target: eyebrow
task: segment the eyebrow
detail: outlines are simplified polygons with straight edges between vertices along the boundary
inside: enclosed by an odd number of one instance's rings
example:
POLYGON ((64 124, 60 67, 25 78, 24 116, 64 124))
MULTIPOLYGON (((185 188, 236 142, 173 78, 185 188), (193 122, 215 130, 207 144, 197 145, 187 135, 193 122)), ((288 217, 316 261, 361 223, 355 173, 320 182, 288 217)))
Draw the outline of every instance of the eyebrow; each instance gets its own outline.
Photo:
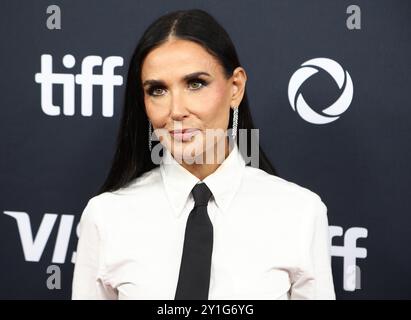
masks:
MULTIPOLYGON (((185 75, 182 79, 184 81, 186 81, 197 77, 201 75, 203 75, 211 77, 211 76, 209 73, 201 71, 197 72, 196 72, 185 75)), ((143 87, 147 85, 152 85, 152 86, 156 85, 160 86, 161 85, 165 86, 165 82, 161 80, 150 79, 145 81, 144 80, 143 87)))

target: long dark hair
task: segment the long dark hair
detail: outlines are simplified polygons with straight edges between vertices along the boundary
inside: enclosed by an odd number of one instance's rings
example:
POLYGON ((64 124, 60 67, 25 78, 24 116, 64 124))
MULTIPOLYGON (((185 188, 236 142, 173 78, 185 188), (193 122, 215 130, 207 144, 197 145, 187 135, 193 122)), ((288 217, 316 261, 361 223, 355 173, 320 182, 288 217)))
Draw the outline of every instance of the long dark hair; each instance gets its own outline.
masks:
MULTIPOLYGON (((231 77, 234 70, 240 63, 234 46, 229 36, 222 26, 207 12, 199 9, 179 10, 161 16, 150 25, 142 36, 131 58, 128 72, 123 111, 116 144, 116 149, 108 175, 98 194, 115 191, 127 185, 133 180, 159 165, 152 162, 148 144, 148 118, 145 111, 144 96, 141 81, 141 69, 144 59, 150 51, 166 42, 170 36, 175 38, 193 41, 199 44, 220 62, 224 70, 227 79, 231 77)), ((254 129, 246 91, 239 106, 238 123, 238 129, 254 129)), ((259 168, 272 175, 276 175, 276 171, 261 148, 259 146, 259 168)), ((250 150, 251 134, 247 134, 247 150, 250 150)), ((230 107, 230 120, 228 128, 232 128, 232 110, 230 107)), ((153 149, 155 144, 153 140, 153 149)))

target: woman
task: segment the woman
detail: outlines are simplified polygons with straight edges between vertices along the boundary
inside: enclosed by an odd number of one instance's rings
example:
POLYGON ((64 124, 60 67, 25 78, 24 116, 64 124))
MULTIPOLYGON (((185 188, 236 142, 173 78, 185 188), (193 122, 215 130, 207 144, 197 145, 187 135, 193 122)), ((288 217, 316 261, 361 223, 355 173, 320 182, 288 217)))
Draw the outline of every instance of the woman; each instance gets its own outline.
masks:
POLYGON ((140 40, 131 60, 128 76, 125 102, 114 160, 107 179, 97 196, 90 199, 82 214, 73 283, 73 299, 335 299, 330 261, 327 208, 318 195, 303 187, 278 177, 264 153, 251 137, 253 127, 245 87, 247 78, 229 36, 213 17, 201 10, 175 11, 161 17, 151 24, 140 40), (246 163, 247 151, 254 150, 253 160, 258 159, 256 167, 246 163), (245 139, 241 139, 240 131, 247 134, 245 139))

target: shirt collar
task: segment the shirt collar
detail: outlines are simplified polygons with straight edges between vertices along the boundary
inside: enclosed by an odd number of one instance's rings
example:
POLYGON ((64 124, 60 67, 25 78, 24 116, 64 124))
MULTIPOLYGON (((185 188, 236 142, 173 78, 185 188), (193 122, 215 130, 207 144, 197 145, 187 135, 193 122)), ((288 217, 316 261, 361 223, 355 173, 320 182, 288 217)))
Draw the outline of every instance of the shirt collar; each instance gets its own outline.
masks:
MULTIPOLYGON (((232 149, 226 158, 214 172, 202 180, 209 188, 217 205, 223 212, 226 210, 238 188, 245 168, 245 162, 235 142, 232 149)), ((172 205, 175 216, 178 217, 182 212, 190 195, 192 188, 201 181, 176 161, 166 147, 163 147, 163 159, 160 164, 160 171, 167 195, 172 205)))

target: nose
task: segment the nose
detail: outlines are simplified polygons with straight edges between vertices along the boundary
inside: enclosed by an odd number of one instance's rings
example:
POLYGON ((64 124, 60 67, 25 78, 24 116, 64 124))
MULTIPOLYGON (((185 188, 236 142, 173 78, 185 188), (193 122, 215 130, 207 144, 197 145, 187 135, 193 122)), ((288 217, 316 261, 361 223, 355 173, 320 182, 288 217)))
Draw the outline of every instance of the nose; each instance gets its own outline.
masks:
POLYGON ((173 94, 173 96, 171 100, 170 112, 170 116, 172 120, 177 121, 181 121, 190 114, 188 110, 185 106, 183 99, 179 98, 177 94, 173 94))

